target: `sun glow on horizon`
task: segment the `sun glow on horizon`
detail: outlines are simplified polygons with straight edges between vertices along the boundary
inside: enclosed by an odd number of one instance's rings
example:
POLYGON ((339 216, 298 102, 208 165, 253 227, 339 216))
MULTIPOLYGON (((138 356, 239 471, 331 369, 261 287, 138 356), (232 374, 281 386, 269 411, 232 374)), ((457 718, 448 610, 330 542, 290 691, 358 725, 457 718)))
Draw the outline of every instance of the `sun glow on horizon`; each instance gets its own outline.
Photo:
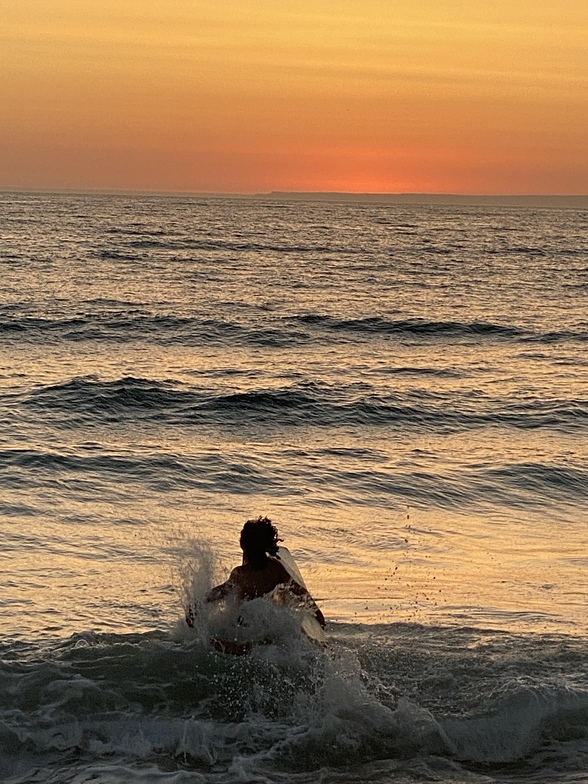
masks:
POLYGON ((472 5, 456 0, 390 3, 386 0, 300 0, 294 5, 255 0, 242 5, 222 0, 125 1, 0 0, 3 22, 0 34, 0 98, 4 107, 0 133, 0 187, 57 187, 252 192, 269 190, 506 193, 586 193, 588 189, 588 5, 582 0, 493 0, 472 5))

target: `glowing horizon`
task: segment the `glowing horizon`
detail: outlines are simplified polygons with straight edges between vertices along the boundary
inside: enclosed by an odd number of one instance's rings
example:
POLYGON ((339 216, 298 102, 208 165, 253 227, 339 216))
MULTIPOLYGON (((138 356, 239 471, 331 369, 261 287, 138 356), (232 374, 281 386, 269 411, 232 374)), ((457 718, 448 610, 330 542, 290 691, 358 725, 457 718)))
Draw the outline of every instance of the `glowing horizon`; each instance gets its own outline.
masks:
POLYGON ((588 193, 588 5, 582 0, 494 0, 469 7, 460 0, 423 0, 419 2, 379 0, 298 0, 293 8, 262 0, 238 4, 224 0, 169 0, 165 5, 155 0, 85 0, 0 0, 0 97, 4 108, 0 132, 0 187, 251 193, 273 191, 333 191, 357 193, 578 194, 588 193))

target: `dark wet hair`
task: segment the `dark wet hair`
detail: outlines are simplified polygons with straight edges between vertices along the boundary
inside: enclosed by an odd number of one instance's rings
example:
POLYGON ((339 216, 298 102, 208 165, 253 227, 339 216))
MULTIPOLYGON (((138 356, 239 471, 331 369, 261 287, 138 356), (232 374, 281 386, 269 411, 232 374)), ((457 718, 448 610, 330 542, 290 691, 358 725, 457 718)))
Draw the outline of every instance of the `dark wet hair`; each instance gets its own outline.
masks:
POLYGON ((278 549, 278 542, 283 540, 279 538, 277 530, 268 517, 260 517, 246 521, 240 535, 240 543, 241 547, 246 554, 249 561, 254 568, 262 568, 267 564, 267 555, 276 556, 278 549))

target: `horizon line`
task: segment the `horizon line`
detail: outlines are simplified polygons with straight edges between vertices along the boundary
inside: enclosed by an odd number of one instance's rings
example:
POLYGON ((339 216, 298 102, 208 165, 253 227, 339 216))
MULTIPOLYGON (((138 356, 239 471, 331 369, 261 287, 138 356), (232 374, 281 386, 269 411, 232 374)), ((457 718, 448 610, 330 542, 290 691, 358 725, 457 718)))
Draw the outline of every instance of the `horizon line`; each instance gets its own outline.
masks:
POLYGON ((429 192, 423 191, 408 192, 368 191, 303 191, 293 190, 249 191, 210 191, 104 188, 77 188, 6 186, 0 186, 0 193, 22 193, 59 194, 136 195, 173 196, 217 198, 241 198, 245 199, 266 198, 334 200, 359 200, 406 201, 411 200, 422 201, 426 200, 443 201, 454 199, 461 201, 486 201, 519 202, 533 200, 544 202, 551 200, 559 202, 581 202, 585 200, 588 207, 588 194, 536 193, 520 193, 516 194, 492 193, 429 192))

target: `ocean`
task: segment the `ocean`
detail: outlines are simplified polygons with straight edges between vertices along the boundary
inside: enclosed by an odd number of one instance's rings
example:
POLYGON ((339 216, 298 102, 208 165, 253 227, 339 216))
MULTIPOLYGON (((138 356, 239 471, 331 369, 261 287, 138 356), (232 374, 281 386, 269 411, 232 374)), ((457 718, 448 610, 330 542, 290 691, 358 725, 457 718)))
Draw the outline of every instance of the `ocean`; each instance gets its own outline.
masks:
POLYGON ((5 784, 237 784, 365 784, 448 782, 588 782, 588 315, 588 213, 587 209, 503 205, 401 204, 250 198, 5 192, 0 194, 0 780, 5 784), (238 657, 220 653, 209 642, 219 612, 201 598, 241 560, 237 537, 245 519, 270 516, 327 618, 327 647, 320 649, 299 633, 294 616, 262 599, 242 608, 242 625, 274 640, 238 657), (195 629, 186 626, 183 608, 191 600, 201 608, 195 629))

